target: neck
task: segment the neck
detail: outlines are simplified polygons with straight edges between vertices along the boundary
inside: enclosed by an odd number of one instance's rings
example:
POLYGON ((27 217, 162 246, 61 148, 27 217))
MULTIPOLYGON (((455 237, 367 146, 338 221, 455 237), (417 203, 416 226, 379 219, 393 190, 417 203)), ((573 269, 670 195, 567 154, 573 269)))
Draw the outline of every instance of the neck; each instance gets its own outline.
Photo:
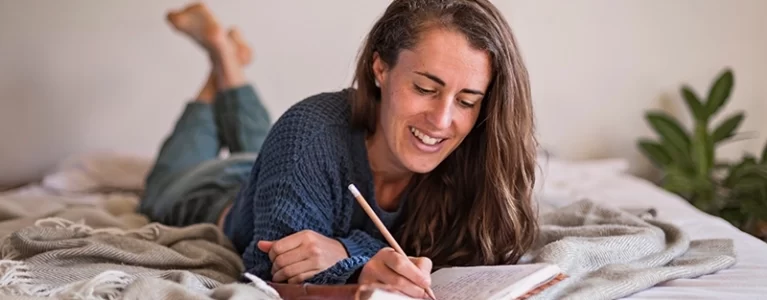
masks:
POLYGON ((366 144, 371 170, 372 170, 377 204, 383 209, 389 211, 396 210, 399 205, 400 196, 412 177, 413 173, 397 163, 391 151, 382 136, 378 134, 374 134, 366 139, 366 144))

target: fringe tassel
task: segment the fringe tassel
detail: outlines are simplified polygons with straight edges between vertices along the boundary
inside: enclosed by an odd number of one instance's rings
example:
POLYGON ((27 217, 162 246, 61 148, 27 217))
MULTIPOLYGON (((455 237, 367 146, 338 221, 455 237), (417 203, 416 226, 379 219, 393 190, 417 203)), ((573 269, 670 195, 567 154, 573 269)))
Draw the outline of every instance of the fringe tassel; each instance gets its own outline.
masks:
POLYGON ((0 260, 15 260, 19 259, 21 255, 15 247, 10 243, 9 238, 10 240, 10 235, 0 238, 0 260))
POLYGON ((4 260, 0 260, 0 295, 30 296, 37 297, 55 297, 62 300, 109 300, 118 299, 123 291, 129 284, 133 282, 134 278, 126 273, 118 271, 109 271, 103 272, 91 279, 73 283, 63 286, 54 288, 50 286, 32 283, 32 276, 27 266, 22 261, 4 260))
POLYGON ((103 228, 95 229, 85 224, 83 219, 75 222, 61 218, 53 217, 37 220, 34 225, 40 227, 47 227, 72 230, 77 233, 82 235, 89 236, 100 234, 106 234, 122 236, 128 235, 132 235, 145 240, 156 240, 160 234, 160 229, 156 223, 149 224, 140 228, 131 230, 125 230, 115 227, 103 228))
POLYGON ((22 261, 6 260, 0 260, 0 294, 5 295, 34 295, 34 287, 31 282, 31 276, 28 268, 22 261))
POLYGON ((134 277, 126 273, 119 271, 106 271, 99 274, 95 277, 91 279, 77 282, 50 290, 42 296, 55 296, 59 299, 66 300, 109 300, 118 299, 125 288, 134 281, 134 277))

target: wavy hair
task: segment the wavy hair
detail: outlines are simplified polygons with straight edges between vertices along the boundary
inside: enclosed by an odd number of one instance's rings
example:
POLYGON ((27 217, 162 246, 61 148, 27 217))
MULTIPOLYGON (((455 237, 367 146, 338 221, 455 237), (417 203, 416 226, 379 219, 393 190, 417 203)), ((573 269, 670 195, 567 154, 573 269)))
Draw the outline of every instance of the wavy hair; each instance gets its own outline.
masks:
POLYGON ((372 65, 375 52, 388 66, 395 66, 400 52, 404 49, 414 49, 423 31, 439 27, 462 33, 474 48, 485 51, 491 56, 492 77, 475 126, 460 145, 430 173, 415 175, 410 183, 408 197, 399 226, 393 233, 409 255, 430 257, 436 268, 450 266, 515 264, 532 245, 538 233, 537 217, 532 204, 532 192, 535 179, 536 143, 528 73, 516 45, 516 41, 509 26, 501 14, 488 0, 394 0, 369 32, 359 54, 354 79, 357 87, 350 99, 352 108, 352 126, 363 128, 371 135, 375 132, 381 92, 375 85, 372 65))

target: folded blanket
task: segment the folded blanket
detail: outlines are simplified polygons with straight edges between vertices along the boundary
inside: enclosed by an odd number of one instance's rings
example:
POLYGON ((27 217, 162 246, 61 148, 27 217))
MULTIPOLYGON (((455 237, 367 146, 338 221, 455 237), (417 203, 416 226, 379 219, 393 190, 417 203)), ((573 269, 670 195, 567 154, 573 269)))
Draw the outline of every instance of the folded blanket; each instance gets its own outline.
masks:
POLYGON ((144 226, 136 230, 124 230, 113 227, 97 229, 60 218, 41 219, 33 225, 0 239, 0 295, 14 295, 26 300, 29 296, 63 299, 273 299, 266 290, 250 285, 235 283, 244 270, 240 257, 234 252, 231 244, 215 225, 201 224, 182 228, 168 227, 155 223, 144 226))
POLYGON ((736 262, 732 239, 692 240, 675 225, 653 219, 654 210, 623 210, 593 203, 585 199, 573 204, 542 215, 541 235, 534 249, 524 258, 524 262, 540 262, 557 264, 570 277, 530 299, 613 299, 627 296, 668 280, 683 278, 692 278, 711 273, 730 267, 736 262))

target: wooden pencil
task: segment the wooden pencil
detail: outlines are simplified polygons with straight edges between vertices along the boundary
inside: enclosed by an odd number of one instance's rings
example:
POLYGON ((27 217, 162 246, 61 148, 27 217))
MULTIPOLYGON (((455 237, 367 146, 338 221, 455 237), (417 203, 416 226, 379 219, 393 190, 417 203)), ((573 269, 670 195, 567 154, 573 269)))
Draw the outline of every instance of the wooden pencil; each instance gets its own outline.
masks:
MULTIPOLYGON (((407 255, 396 241, 388 230, 369 205, 365 199, 361 194, 354 184, 350 184, 348 188, 354 196, 357 201, 366 213, 371 219, 387 241, 395 251, 407 258, 407 255)), ((428 295, 431 299, 436 300, 436 298, 431 288, 426 288, 425 290, 428 295)))

